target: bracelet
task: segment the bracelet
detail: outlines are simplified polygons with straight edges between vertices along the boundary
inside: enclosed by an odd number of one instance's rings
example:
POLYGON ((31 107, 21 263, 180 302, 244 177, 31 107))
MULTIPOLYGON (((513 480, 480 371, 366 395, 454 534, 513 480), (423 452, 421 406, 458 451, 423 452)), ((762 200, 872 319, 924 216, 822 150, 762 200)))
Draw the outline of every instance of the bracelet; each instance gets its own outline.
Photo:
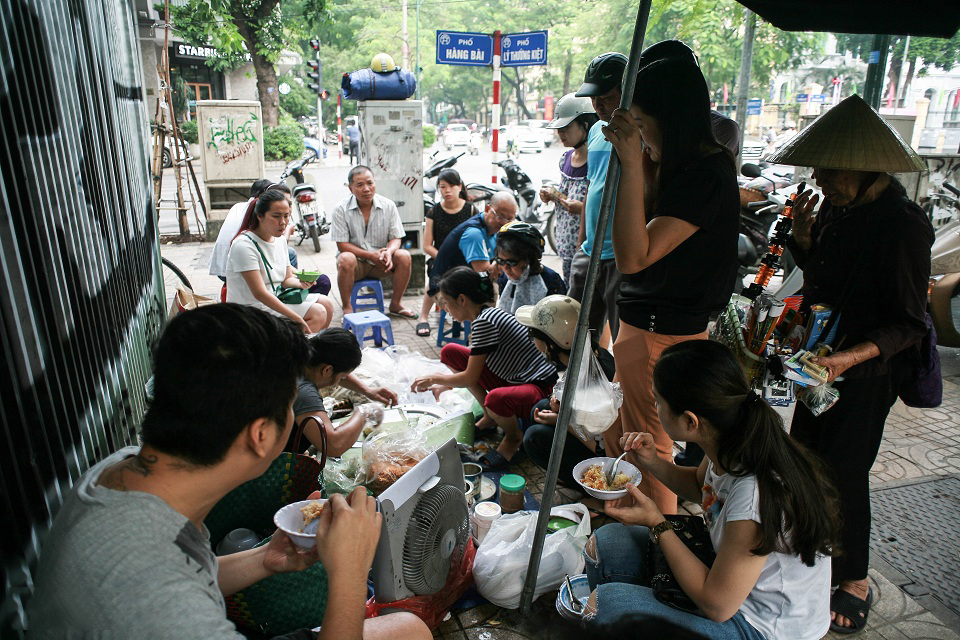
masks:
POLYGON ((674 529, 673 523, 669 520, 665 520, 652 528, 649 535, 650 539, 654 544, 659 545, 660 543, 660 536, 667 531, 674 529))

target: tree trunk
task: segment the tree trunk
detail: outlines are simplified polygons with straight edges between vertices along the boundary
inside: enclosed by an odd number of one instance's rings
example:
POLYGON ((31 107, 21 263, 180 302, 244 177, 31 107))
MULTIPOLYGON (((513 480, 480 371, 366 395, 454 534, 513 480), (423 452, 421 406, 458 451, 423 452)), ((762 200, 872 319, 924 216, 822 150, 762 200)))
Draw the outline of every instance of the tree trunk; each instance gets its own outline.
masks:
POLYGON ((532 116, 526 106, 523 88, 518 66, 513 68, 517 79, 513 79, 509 77, 508 73, 503 73, 501 77, 509 83, 514 89, 516 99, 518 108, 518 116, 520 111, 527 119, 531 119, 532 116))
POLYGON ((571 92, 570 83, 572 71, 572 53, 568 52, 564 63, 563 72, 563 91, 562 95, 564 96, 571 92))
POLYGON ((896 102, 897 97, 897 92, 900 70, 902 63, 902 57, 894 56, 891 60, 887 76, 888 85, 886 95, 886 106, 889 108, 893 107, 896 102))
POLYGON ((257 79, 258 96, 262 107, 263 125, 264 129, 275 127, 279 124, 279 96, 277 78, 275 67, 263 54, 259 53, 259 38, 258 23, 271 15, 280 0, 263 0, 262 4, 253 12, 252 21, 247 13, 236 11, 231 14, 234 22, 251 58, 257 79))
POLYGON ((906 108, 907 106, 906 96, 908 96, 909 88, 912 83, 916 69, 917 57, 912 57, 909 61, 907 74, 902 92, 903 101, 901 105, 902 107, 906 108))

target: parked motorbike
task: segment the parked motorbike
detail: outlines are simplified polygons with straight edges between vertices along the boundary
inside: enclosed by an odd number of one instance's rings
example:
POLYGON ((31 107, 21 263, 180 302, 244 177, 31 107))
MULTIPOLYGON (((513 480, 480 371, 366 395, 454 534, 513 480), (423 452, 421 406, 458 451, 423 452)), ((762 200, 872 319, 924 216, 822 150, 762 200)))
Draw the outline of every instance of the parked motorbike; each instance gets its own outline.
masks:
POLYGON ((300 236, 300 245, 308 236, 312 241, 315 252, 320 252, 319 237, 330 230, 330 224, 327 220, 323 205, 315 188, 312 184, 307 183, 303 173, 303 168, 321 157, 323 150, 319 141, 314 139, 305 139, 306 150, 304 157, 287 165, 279 179, 286 182, 291 189, 294 201, 295 219, 295 227, 300 236))
MULTIPOLYGON (((936 230, 934 243, 931 249, 931 275, 928 296, 929 309, 937 334, 937 343, 942 346, 958 348, 960 344, 960 333, 957 328, 955 318, 960 316, 960 220, 955 219, 936 230)), ((949 191, 953 192, 955 188, 950 185, 949 191)))
POLYGON ((544 207, 539 197, 538 192, 532 185, 532 180, 512 159, 507 158, 495 164, 504 171, 499 184, 471 183, 466 186, 469 198, 480 207, 498 191, 509 191, 515 198, 519 207, 517 219, 537 226, 549 244, 552 250, 556 252, 553 220, 554 212, 553 208, 544 207))

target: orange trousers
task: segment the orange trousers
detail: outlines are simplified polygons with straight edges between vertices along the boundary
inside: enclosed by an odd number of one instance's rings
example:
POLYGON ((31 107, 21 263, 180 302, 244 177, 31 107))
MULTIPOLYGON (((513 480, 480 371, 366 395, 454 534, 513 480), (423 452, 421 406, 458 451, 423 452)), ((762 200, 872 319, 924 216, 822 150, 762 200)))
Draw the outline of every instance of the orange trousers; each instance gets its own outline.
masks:
MULTIPOLYGON (((673 344, 694 339, 706 339, 707 332, 684 336, 663 335, 643 330, 625 323, 621 319, 620 330, 613 347, 617 373, 615 379, 620 382, 624 397, 620 412, 620 419, 603 435, 606 455, 617 456, 623 452, 619 442, 621 436, 628 432, 644 432, 653 435, 659 457, 672 462, 673 458, 673 442, 660 424, 652 391, 654 365, 664 350, 673 344)), ((639 487, 643 493, 653 499, 663 514, 677 514, 677 496, 649 473, 644 473, 639 487)))

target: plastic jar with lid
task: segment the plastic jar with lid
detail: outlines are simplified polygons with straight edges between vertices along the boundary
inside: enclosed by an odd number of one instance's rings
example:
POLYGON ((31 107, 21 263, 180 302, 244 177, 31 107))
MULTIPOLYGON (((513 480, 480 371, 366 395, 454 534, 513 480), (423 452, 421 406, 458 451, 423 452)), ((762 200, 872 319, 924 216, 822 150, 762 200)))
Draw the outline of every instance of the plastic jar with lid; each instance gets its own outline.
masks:
POLYGON ((501 517, 501 509, 500 505, 494 502, 481 502, 476 505, 473 518, 473 531, 474 537, 478 545, 481 543, 488 532, 494 521, 501 517))
POLYGON ((499 503, 503 513, 513 513, 522 510, 524 506, 524 492, 526 481, 522 476, 515 474, 507 474, 501 477, 499 485, 499 503))

